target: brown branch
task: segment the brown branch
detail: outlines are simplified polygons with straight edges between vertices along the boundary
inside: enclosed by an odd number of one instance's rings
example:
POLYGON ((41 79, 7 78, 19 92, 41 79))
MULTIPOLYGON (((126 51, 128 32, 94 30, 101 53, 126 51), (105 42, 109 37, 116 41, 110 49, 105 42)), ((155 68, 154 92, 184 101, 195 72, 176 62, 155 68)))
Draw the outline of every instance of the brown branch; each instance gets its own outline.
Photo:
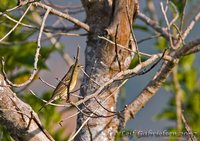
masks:
POLYGON ((34 141, 52 141, 54 140, 47 132, 43 127, 37 115, 32 109, 32 108, 18 98, 15 93, 14 94, 10 88, 6 86, 6 83, 3 76, 1 74, 0 76, 0 124, 5 127, 5 128, 15 140, 25 141, 29 140, 34 141))
POLYGON ((157 22, 151 19, 144 14, 140 12, 138 14, 138 18, 144 22, 148 25, 149 25, 149 27, 153 28, 155 31, 159 33, 165 38, 169 41, 169 33, 161 27, 159 26, 157 22))
POLYGON ((184 32, 181 39, 179 39, 179 40, 175 38, 175 37, 170 34, 164 29, 157 24, 157 22, 156 22, 145 15, 143 13, 139 12, 138 14, 138 18, 144 22, 152 28, 157 32, 159 33, 165 38, 169 41, 170 41, 170 37, 173 38, 174 44, 175 42, 175 47, 181 46, 179 45, 183 42, 181 41, 184 41, 189 34, 190 32, 193 28, 197 22, 200 18, 200 12, 198 12, 194 18, 192 20, 187 28, 184 32))
MULTIPOLYGON (((163 55, 161 54, 153 54, 151 55, 143 52, 139 52, 140 55, 145 56, 150 58, 155 55, 156 55, 161 57, 163 55)), ((125 50, 135 53, 137 53, 137 52, 126 47, 122 45, 118 44, 117 45, 117 46, 125 50)), ((98 38, 102 39, 109 42, 110 43, 114 45, 116 44, 112 41, 102 36, 98 36, 98 38)), ((165 54, 167 55, 163 56, 163 59, 169 61, 173 60, 174 59, 169 56, 169 55, 165 54)))
MULTIPOLYGON (((119 58, 118 50, 117 43, 117 38, 118 30, 118 26, 117 24, 115 35, 114 41, 115 43, 115 47, 116 59, 119 67, 119 71, 123 70, 121 68, 121 64, 119 58)), ((115 61, 115 60, 114 59, 114 61, 115 61)))
POLYGON ((50 12, 53 14, 68 20, 78 26, 89 32, 91 32, 91 31, 90 27, 86 24, 82 22, 75 18, 74 18, 67 14, 59 11, 55 9, 54 9, 51 7, 44 4, 40 2, 35 2, 34 5, 38 6, 45 9, 50 9, 50 12))
POLYGON ((87 96, 83 99, 77 102, 76 104, 77 106, 90 99, 95 97, 100 94, 101 94, 104 89, 111 84, 117 81, 121 81, 123 79, 129 78, 134 76, 138 74, 141 70, 154 63, 157 59, 162 58, 163 53, 162 55, 158 54, 157 55, 153 55, 147 60, 143 62, 142 62, 139 64, 133 69, 122 71, 117 74, 114 76, 113 77, 113 78, 106 82, 100 87, 92 94, 87 96))
POLYGON ((195 25, 198 20, 199 22, 200 16, 200 12, 198 12, 195 17, 194 17, 185 31, 183 35, 184 40, 193 28, 195 25))
POLYGON ((119 128, 121 129, 122 128, 126 125, 127 121, 134 117, 156 93, 162 85, 164 83, 174 67, 176 66, 178 62, 181 57, 189 54, 195 50, 195 51, 200 48, 200 39, 198 39, 196 40, 191 42, 186 45, 182 48, 178 50, 171 53, 170 56, 175 59, 172 61, 165 61, 160 70, 147 85, 142 91, 138 97, 129 104, 123 114, 123 118, 120 119, 121 123, 119 128))

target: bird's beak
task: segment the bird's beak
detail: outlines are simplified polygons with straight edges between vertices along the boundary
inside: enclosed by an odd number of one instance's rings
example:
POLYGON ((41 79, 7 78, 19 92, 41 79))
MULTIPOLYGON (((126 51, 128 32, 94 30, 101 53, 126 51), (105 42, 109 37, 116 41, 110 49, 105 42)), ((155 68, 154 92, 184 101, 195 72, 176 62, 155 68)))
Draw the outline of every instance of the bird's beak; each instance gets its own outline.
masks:
POLYGON ((84 68, 84 66, 82 65, 79 66, 82 68, 84 68))

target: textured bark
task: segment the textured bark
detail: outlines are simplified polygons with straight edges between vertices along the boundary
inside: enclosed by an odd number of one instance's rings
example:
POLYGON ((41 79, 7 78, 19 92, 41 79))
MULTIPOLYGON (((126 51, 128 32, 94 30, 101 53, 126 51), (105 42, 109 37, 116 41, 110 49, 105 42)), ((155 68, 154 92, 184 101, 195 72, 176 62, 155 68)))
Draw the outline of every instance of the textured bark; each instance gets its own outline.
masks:
POLYGON ((52 141, 53 139, 42 126, 41 122, 40 122, 38 117, 31 107, 22 101, 17 97, 15 93, 13 93, 11 89, 7 86, 6 85, 6 81, 5 83, 4 78, 0 73, 0 123, 11 135, 16 141, 52 141))
MULTIPOLYGON (((121 48, 117 48, 113 45, 103 40, 98 38, 98 35, 102 35, 111 40, 128 48, 135 50, 135 43, 130 40, 132 36, 131 35, 130 26, 127 14, 128 9, 128 14, 131 20, 131 24, 137 12, 137 4, 135 0, 82 0, 83 5, 86 11, 87 16, 86 20, 93 32, 88 35, 87 46, 85 52, 85 67, 87 74, 100 85, 104 84, 106 82, 114 76, 121 70, 126 70, 128 67, 133 56, 131 52, 121 48)), ((119 124, 119 123, 116 117, 107 117, 105 118, 100 117, 96 118, 91 118, 87 123, 81 130, 76 138, 77 141, 86 140, 103 140, 105 141, 110 140, 114 140, 114 135, 116 134, 119 124)), ((116 106, 118 91, 118 87, 122 82, 117 82, 106 88, 97 98, 107 110, 116 111, 116 106)), ((85 75, 83 82, 84 88, 81 89, 81 95, 86 96, 91 94, 95 92, 99 87, 99 86, 92 81, 85 75)), ((89 105, 90 110, 98 115, 108 116, 114 114, 107 111, 98 104, 94 99, 90 99, 86 104, 89 105)), ((89 118, 83 114, 79 114, 77 124, 78 122, 77 129, 89 118)), ((88 109, 84 112, 89 112, 88 109)), ((82 110, 84 107, 82 104, 82 110)), ((97 116, 94 113, 93 116, 97 116)))

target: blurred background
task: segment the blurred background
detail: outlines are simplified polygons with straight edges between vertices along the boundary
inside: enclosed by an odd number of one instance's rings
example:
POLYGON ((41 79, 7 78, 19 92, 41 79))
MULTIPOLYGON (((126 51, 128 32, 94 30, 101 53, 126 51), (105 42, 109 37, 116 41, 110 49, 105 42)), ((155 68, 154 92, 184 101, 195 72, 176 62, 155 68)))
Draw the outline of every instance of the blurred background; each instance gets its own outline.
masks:
MULTIPOLYGON (((55 36, 56 42, 51 42, 43 33, 42 40, 42 45, 41 56, 39 66, 41 68, 34 82, 26 88, 14 89, 21 99, 22 99, 28 103, 37 111, 43 103, 29 92, 30 89, 43 99, 49 99, 53 91, 54 90, 41 82, 38 78, 40 77, 49 83, 55 86, 58 82, 57 78, 61 79, 69 68, 71 62, 64 59, 69 56, 73 62, 73 58, 76 54, 77 46, 80 45, 81 64, 84 64, 84 52, 86 45, 86 36, 63 36, 59 35, 55 36)), ((134 119, 129 121, 126 128, 127 130, 136 131, 150 131, 154 132, 167 130, 170 131, 176 131, 176 118, 175 95, 176 95, 171 76, 159 91, 136 116, 134 119)), ((30 70, 33 68, 34 54, 37 38, 39 31, 35 29, 19 26, 10 36, 0 43, 0 55, 5 57, 6 63, 6 71, 10 79, 16 83, 20 83, 28 78, 30 70)), ((180 66, 178 69, 178 76, 183 92, 183 110, 192 129, 200 134, 200 87, 199 74, 200 68, 199 62, 200 60, 199 53, 185 57, 180 62, 180 66)), ((45 127, 54 137, 56 141, 63 140, 67 140, 68 136, 65 134, 69 135, 74 132, 76 125, 76 115, 72 118, 63 121, 61 127, 59 123, 62 119, 64 119, 76 113, 76 109, 70 109, 56 108, 53 106, 49 106, 39 114, 39 115, 45 127)), ((122 88, 119 95, 117 109, 121 110, 125 105, 130 103, 141 91, 152 78, 162 63, 162 61, 151 71, 144 75, 131 78, 122 88)), ((57 5, 56 9, 63 11, 82 21, 85 21, 85 14, 80 1, 78 0, 42 0, 43 3, 57 5)), ((140 10, 148 16, 154 18, 156 18, 161 26, 166 26, 161 11, 159 1, 144 0, 140 0, 140 10), (151 10, 148 6, 148 2, 154 3, 156 15, 151 15, 151 10)), ((138 45, 140 51, 150 54, 161 52, 163 48, 167 48, 167 44, 165 40, 159 37, 143 42, 138 45)), ((53 15, 49 15, 45 27, 52 30, 53 33, 66 31, 61 29, 65 29, 75 26, 71 23, 53 15), (57 30, 53 31, 52 27, 57 27, 57 30)), ((141 20, 137 18, 134 26, 134 30, 137 41, 151 36, 155 34, 153 30, 144 24, 141 20)), ((35 27, 40 27, 39 25, 45 12, 44 9, 33 7, 23 21, 24 23, 28 24, 32 23, 35 27)), ((187 5, 184 23, 187 26, 194 16, 200 9, 200 3, 196 0, 189 0, 187 5)), ((16 24, 5 17, 1 15, 0 18, 0 37, 2 37, 16 24)), ((2 12, 15 6, 17 2, 14 0, 0 0, 0 11, 2 12)), ((200 37, 200 24, 199 21, 186 40, 186 43, 200 37)), ((134 136, 131 140, 149 141, 176 140, 172 138, 156 137, 152 137, 138 138, 134 136)), ((23 7, 18 10, 8 13, 8 15, 16 19, 19 19, 26 7, 23 7)), ((3 139, 1 140, 10 140, 9 134, 1 127, 0 132, 3 139)), ((179 9, 183 9, 182 0, 171 0, 179 9)), ((87 32, 83 30, 79 29, 69 33, 83 34, 87 32)), ((174 12, 169 12, 169 17, 171 20, 174 12)), ((83 75, 81 73, 80 82, 83 75)))

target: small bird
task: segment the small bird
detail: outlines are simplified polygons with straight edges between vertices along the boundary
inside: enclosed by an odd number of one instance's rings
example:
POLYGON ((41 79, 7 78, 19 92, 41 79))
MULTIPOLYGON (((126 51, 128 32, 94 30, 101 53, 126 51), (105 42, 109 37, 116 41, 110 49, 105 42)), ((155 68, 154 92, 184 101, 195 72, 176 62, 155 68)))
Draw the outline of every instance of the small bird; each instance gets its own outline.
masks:
POLYGON ((68 93, 72 92, 72 91, 75 87, 77 82, 79 73, 82 66, 79 64, 73 64, 70 68, 66 74, 58 84, 55 89, 52 96, 51 96, 50 100, 46 102, 47 103, 43 105, 39 110, 40 111, 46 106, 52 102, 60 98, 66 97, 67 96, 68 98, 68 93), (68 90, 69 87, 69 92, 68 90))

